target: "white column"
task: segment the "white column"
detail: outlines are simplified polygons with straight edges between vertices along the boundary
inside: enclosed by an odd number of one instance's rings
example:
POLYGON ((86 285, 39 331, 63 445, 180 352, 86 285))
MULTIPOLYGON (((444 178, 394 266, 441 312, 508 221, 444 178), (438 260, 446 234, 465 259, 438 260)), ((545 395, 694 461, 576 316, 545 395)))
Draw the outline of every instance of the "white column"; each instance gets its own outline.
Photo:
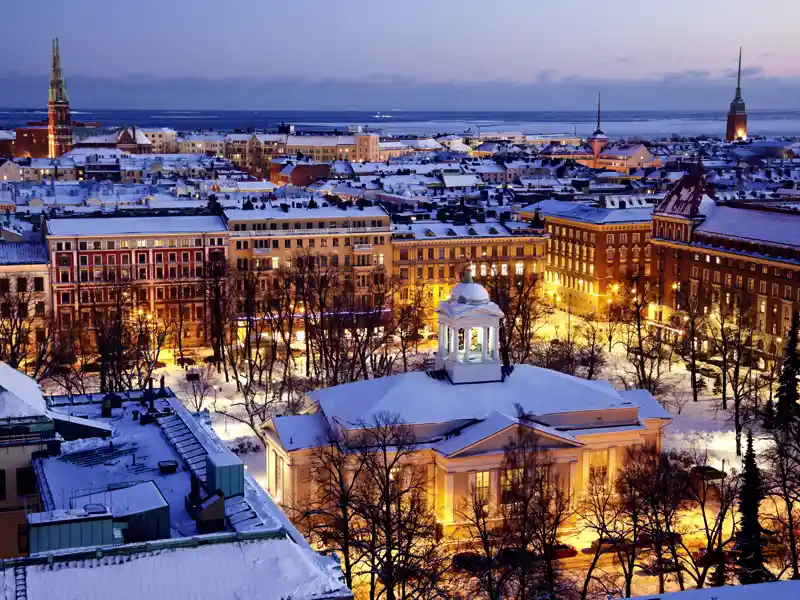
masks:
POLYGON ((454 500, 453 496, 454 492, 454 473, 450 472, 446 473, 445 498, 445 518, 448 523, 452 523, 454 520, 454 500))
POLYGON ((485 326, 482 330, 481 342, 482 346, 482 355, 483 361, 487 361, 489 354, 489 344, 490 334, 491 328, 485 326))
POLYGON ((439 325, 438 340, 438 352, 440 357, 445 357, 444 351, 446 347, 447 326, 443 324, 439 325))
POLYGON ((499 347, 499 326, 492 329, 493 340, 494 355, 494 359, 497 360, 500 358, 499 347))
POLYGON ((470 352, 471 338, 472 328, 464 328, 464 350, 463 361, 467 362, 469 358, 470 352))
POLYGON ((454 327, 449 327, 450 343, 450 348, 449 357, 452 361, 457 359, 458 345, 458 329, 454 327))

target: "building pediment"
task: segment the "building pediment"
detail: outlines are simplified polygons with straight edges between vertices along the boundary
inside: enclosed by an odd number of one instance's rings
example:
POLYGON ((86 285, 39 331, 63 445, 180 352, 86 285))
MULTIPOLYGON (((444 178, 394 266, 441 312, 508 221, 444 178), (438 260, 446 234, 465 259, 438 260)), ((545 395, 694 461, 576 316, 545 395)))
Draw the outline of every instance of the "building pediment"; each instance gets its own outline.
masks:
POLYGON ((528 432, 533 431, 538 446, 542 449, 553 449, 581 447, 583 444, 570 434, 562 432, 542 424, 509 416, 499 411, 494 411, 485 419, 448 436, 433 447, 437 450, 450 458, 458 456, 468 456, 503 452, 511 441, 518 438, 523 429, 528 432))

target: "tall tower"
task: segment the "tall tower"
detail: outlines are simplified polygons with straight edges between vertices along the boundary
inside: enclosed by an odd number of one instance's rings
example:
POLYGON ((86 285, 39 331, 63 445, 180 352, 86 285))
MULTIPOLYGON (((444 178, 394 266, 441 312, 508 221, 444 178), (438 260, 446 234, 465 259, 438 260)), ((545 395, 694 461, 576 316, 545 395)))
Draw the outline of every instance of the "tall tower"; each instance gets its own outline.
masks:
POLYGON ((52 54, 52 66, 48 107, 48 131, 49 153, 50 158, 58 157, 72 150, 73 138, 71 116, 66 86, 61 69, 58 38, 53 41, 52 54))
POLYGON ((595 163, 603 148, 609 144, 609 138, 604 133, 601 128, 601 102, 600 93, 598 93, 597 108, 597 127, 594 133, 587 138, 587 142, 592 151, 595 163))
POLYGON ((726 140, 730 141, 745 140, 747 136, 747 115, 745 103, 742 98, 741 91, 742 55, 742 50, 740 46, 738 68, 737 85, 734 99, 732 100, 727 118, 726 140))

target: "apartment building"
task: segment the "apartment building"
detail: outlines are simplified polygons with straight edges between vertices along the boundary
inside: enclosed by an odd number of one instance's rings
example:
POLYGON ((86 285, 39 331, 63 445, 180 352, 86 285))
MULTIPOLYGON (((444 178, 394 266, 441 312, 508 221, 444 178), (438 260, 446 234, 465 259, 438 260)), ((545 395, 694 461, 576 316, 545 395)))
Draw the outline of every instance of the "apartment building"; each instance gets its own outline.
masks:
POLYGON ((18 242, 0 242, 0 347, 8 353, 21 351, 26 354, 16 357, 23 366, 28 359, 34 360, 33 350, 37 344, 46 344, 46 321, 50 312, 50 295, 48 258, 46 246, 40 243, 18 242), (27 329, 27 340, 22 336, 27 329))
POLYGON ((225 135, 217 133, 194 133, 177 137, 178 152, 182 154, 204 154, 209 156, 224 157, 225 153, 225 135))
POLYGON ((634 276, 651 277, 652 252, 650 242, 653 205, 641 199, 630 197, 609 198, 597 205, 551 200, 545 200, 521 209, 520 216, 526 219, 534 219, 537 209, 544 220, 550 237, 547 242, 546 292, 556 307, 582 313, 604 312, 609 304, 613 304, 620 285, 634 276))
POLYGON ((53 307, 62 329, 70 329, 79 323, 90 324, 92 309, 115 310, 120 300, 118 294, 126 294, 124 310, 144 310, 158 320, 177 317, 182 310, 186 322, 193 324, 185 330, 187 345, 198 344, 204 340, 203 324, 206 312, 206 282, 209 263, 216 260, 227 260, 227 232, 223 218, 216 216, 166 216, 154 217, 76 218, 51 219, 46 222, 53 307))
POLYGON ((711 189, 700 175, 685 175, 670 193, 654 210, 652 228, 660 295, 659 319, 668 322, 673 311, 685 309, 690 299, 694 300, 702 314, 708 314, 721 307, 737 307, 753 314, 759 334, 757 342, 758 349, 772 355, 779 353, 791 323, 792 314, 800 309, 800 243, 796 237, 800 227, 800 215, 791 210, 734 203, 727 205, 717 204, 711 189))
POLYGON ((168 128, 155 128, 151 129, 141 129, 142 133, 148 138, 151 144, 151 152, 155 154, 173 153, 178 151, 178 134, 174 129, 168 128))
POLYGON ((373 286, 391 276, 391 228, 389 216, 382 208, 372 206, 360 208, 351 205, 343 209, 323 202, 321 206, 308 201, 298 201, 293 203, 252 210, 225 210, 225 216, 230 238, 229 259, 232 269, 256 271, 266 278, 281 268, 292 268, 298 258, 310 254, 318 257, 320 268, 337 268, 354 283, 358 304, 363 307, 371 306, 373 286))
MULTIPOLYGON (((400 285, 400 300, 410 300, 420 290, 431 309, 448 297, 453 286, 460 281, 465 271, 469 270, 478 281, 496 274, 503 276, 511 275, 544 274, 547 236, 543 230, 527 222, 501 222, 492 220, 483 223, 455 224, 429 220, 395 226, 392 238, 392 259, 394 272, 400 285)), ((436 324, 431 311, 428 326, 434 330, 436 324)))
POLYGON ((35 381, 7 364, 0 362, 0 453, 0 559, 22 556, 26 550, 22 533, 26 530, 26 514, 40 510, 36 478, 32 464, 33 457, 52 446, 58 447, 60 440, 56 435, 52 419, 48 415, 47 407, 41 391, 35 381))

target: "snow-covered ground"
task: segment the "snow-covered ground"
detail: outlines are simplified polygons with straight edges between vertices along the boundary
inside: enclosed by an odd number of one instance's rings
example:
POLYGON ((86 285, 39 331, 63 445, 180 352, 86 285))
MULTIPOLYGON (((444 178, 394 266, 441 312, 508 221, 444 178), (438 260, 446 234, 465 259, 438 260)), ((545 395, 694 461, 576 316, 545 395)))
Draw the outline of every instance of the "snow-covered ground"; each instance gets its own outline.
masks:
MULTIPOLYGON (((741 459, 736 456, 731 404, 726 412, 719 409, 719 396, 708 393, 701 395, 697 403, 691 401, 690 379, 683 362, 674 362, 664 376, 673 392, 665 395, 666 408, 674 419, 665 429, 664 448, 678 450, 707 449, 711 463, 718 468, 740 467, 741 459)), ((217 389, 206 397, 204 407, 210 411, 214 429, 221 438, 227 441, 248 440, 260 446, 258 439, 249 426, 223 413, 236 414, 237 408, 232 405, 238 396, 235 384, 224 380, 224 374, 214 375, 212 383, 217 389)), ((181 367, 170 365, 156 372, 156 377, 164 374, 166 384, 190 407, 191 402, 186 383, 186 373, 181 367)), ((608 357, 608 362, 601 376, 619 388, 623 387, 621 380, 625 359, 623 347, 617 343, 608 357)), ((261 451, 245 454, 240 457, 260 484, 266 488, 266 462, 262 447, 261 451)), ((568 315, 562 311, 556 311, 550 318, 548 324, 538 333, 542 337, 556 337, 565 335, 568 325, 568 315)), ((756 438, 756 450, 766 445, 766 440, 756 438)), ((572 317, 573 327, 578 323, 578 319, 572 317)))
MULTIPOLYGON (((208 394, 202 407, 209 410, 214 430, 221 439, 231 442, 241 439, 248 440, 254 445, 260 447, 259 451, 238 455, 245 466, 263 489, 267 490, 266 467, 266 460, 263 446, 250 427, 246 424, 238 421, 224 413, 238 414, 235 407, 231 406, 239 396, 234 381, 225 382, 224 374, 213 374, 211 383, 216 389, 208 394)), ((186 380, 186 371, 179 366, 169 364, 164 368, 155 372, 156 379, 164 374, 166 386, 171 388, 177 397, 181 399, 190 410, 195 410, 192 405, 191 394, 187 387, 186 380)))

